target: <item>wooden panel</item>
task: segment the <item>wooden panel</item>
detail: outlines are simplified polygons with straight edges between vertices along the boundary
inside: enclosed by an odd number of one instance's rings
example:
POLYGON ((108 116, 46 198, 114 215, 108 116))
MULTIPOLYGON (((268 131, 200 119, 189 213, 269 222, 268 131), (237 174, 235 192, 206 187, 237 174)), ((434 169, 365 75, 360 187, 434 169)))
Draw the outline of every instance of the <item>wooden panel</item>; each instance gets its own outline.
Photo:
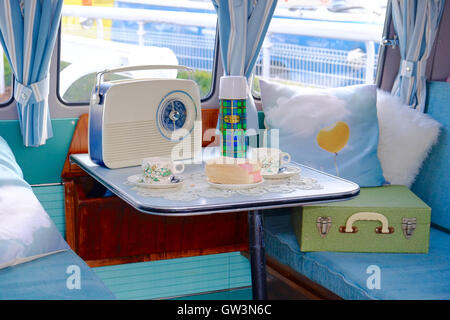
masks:
POLYGON ((275 259, 269 256, 266 256, 267 270, 268 273, 282 281, 294 290, 298 291, 302 295, 309 299, 314 300, 342 300, 342 298, 337 295, 329 290, 314 282, 305 276, 300 274, 288 266, 279 262, 275 259))
POLYGON ((247 249, 247 215, 243 213, 226 213, 202 216, 182 217, 167 217, 144 214, 139 212, 116 197, 109 197, 78 200, 77 215, 75 219, 77 227, 75 241, 76 252, 92 266, 135 261, 146 261, 215 253, 245 250, 247 249))
POLYGON ((73 181, 64 181, 65 204, 66 230, 66 241, 75 252, 77 251, 76 242, 76 231, 77 229, 75 225, 75 219, 76 215, 77 203, 76 202, 78 198, 76 192, 75 182, 73 181))
POLYGON ((203 147, 210 146, 218 146, 220 141, 220 136, 216 135, 215 132, 219 111, 219 109, 202 109, 202 135, 203 139, 202 144, 203 147))
POLYGON ((70 154, 88 153, 88 114, 82 114, 77 123, 72 139, 66 158, 61 176, 63 179, 66 178, 85 175, 84 171, 83 171, 76 165, 70 163, 69 158, 70 154))

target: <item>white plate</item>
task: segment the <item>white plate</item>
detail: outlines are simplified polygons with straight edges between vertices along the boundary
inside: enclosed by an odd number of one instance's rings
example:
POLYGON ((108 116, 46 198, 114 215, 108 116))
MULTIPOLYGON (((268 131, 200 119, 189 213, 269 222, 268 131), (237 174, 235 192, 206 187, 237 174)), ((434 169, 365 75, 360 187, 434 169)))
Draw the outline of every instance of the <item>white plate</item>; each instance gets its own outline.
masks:
POLYGON ((229 190, 241 190, 253 188, 263 183, 264 181, 264 179, 263 178, 261 182, 250 184, 225 184, 213 183, 209 181, 206 182, 213 187, 220 189, 229 190))
POLYGON ((290 166, 286 166, 286 170, 280 173, 269 175, 262 175, 264 179, 283 179, 288 178, 300 173, 301 171, 302 170, 298 167, 290 166))
MULTIPOLYGON (((139 181, 142 177, 141 173, 136 175, 128 176, 127 181, 131 184, 140 187, 145 188, 158 189, 162 189, 173 188, 178 187, 182 185, 184 181, 182 180, 178 182, 162 183, 156 183, 152 184, 139 181)), ((182 177, 176 176, 180 178, 182 177)))

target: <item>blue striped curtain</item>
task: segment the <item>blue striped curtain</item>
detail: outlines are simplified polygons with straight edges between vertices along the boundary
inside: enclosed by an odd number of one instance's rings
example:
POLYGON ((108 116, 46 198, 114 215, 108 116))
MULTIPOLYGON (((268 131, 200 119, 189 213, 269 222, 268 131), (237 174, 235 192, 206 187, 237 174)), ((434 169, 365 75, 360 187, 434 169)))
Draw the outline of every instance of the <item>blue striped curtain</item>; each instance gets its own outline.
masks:
POLYGON ((400 97, 403 102, 420 111, 424 112, 426 94, 426 78, 425 73, 427 60, 430 54, 439 24, 445 2, 445 0, 392 0, 391 4, 394 28, 398 36, 399 46, 401 57, 400 68, 392 89, 392 94, 400 97))
MULTIPOLYGON (((248 79, 251 75, 256 62, 268 28, 271 19, 278 0, 212 0, 218 15, 219 33, 221 52, 225 75, 230 75, 235 76, 244 75, 248 79)), ((249 95, 247 99, 247 128, 258 129, 258 119, 257 112, 251 92, 249 89, 249 95)))
POLYGON ((60 19, 63 0, 1 0, 0 5, 0 41, 15 76, 14 91, 14 97, 17 102, 18 114, 23 140, 25 146, 37 146, 45 144, 46 140, 53 136, 48 105, 48 96, 49 84, 48 73, 51 55, 54 47, 60 19))

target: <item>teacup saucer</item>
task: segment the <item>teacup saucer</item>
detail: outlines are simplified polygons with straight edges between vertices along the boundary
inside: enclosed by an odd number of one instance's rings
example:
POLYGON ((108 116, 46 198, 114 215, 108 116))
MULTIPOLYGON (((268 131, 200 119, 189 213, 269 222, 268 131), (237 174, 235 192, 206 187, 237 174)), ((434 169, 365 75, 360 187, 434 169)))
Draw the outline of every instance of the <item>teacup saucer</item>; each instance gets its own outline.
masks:
POLYGON ((180 176, 174 176, 174 178, 172 182, 166 183, 147 183, 143 181, 142 174, 135 174, 137 175, 128 176, 127 181, 131 184, 138 187, 156 189, 162 189, 173 188, 181 186, 184 182, 182 177, 180 176))
POLYGON ((285 165, 284 170, 280 170, 278 173, 269 175, 263 174, 262 175, 263 178, 266 179, 283 179, 288 178, 300 173, 301 171, 302 170, 298 167, 292 166, 286 166, 285 165))

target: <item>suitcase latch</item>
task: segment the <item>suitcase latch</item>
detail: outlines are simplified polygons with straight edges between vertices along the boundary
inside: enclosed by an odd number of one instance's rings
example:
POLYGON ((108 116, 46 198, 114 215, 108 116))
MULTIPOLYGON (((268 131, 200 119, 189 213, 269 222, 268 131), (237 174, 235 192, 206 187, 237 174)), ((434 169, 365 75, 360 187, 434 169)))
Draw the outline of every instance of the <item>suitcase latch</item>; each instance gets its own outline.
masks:
POLYGON ((416 218, 402 218, 402 227, 403 233, 406 239, 409 239, 412 235, 414 231, 416 228, 416 218))
POLYGON ((331 217, 317 217, 316 223, 320 236, 323 238, 327 235, 331 227, 332 221, 331 217))

